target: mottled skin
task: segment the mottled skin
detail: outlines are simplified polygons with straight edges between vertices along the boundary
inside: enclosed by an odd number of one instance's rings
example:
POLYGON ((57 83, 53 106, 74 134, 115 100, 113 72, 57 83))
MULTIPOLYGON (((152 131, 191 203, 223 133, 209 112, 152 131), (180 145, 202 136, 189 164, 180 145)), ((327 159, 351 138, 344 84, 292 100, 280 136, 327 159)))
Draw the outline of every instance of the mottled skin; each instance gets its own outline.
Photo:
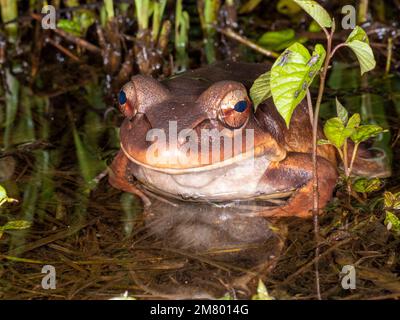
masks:
MULTIPOLYGON (((288 130, 271 99, 260 105, 255 114, 247 94, 254 80, 262 73, 269 69, 270 65, 224 62, 203 68, 160 82, 148 77, 135 76, 123 89, 126 102, 120 107, 126 118, 121 127, 121 149, 111 166, 109 181, 114 187, 140 196, 148 204, 143 191, 148 190, 165 197, 198 201, 228 202, 246 199, 255 199, 290 192, 291 196, 282 206, 256 211, 254 215, 269 217, 295 216, 300 217, 309 217, 312 206, 312 131, 307 106, 304 101, 296 108, 288 130), (177 122, 178 130, 189 128, 198 131, 204 128, 221 130, 225 128, 232 129, 227 123, 245 118, 245 122, 236 129, 245 133, 245 129, 254 129, 254 154, 258 164, 257 169, 249 169, 248 179, 240 175, 247 169, 246 164, 236 162, 235 158, 225 158, 223 152, 216 163, 211 161, 211 155, 208 162, 200 161, 200 156, 189 163, 181 164, 151 163, 145 155, 152 143, 146 140, 146 133, 153 128, 163 129, 168 137, 168 124, 170 120, 177 122), (250 105, 243 111, 226 113, 226 118, 221 119, 221 103, 228 92, 240 92, 246 97, 241 99, 250 105), (263 161, 267 164, 260 171, 263 161)), ((319 205, 322 209, 330 199, 338 176, 336 154, 332 146, 318 146, 319 205)), ((369 152, 364 150, 362 159, 357 159, 355 166, 356 171, 381 177, 386 172, 382 163, 368 160, 369 152)), ((319 128, 319 138, 323 138, 322 130, 319 128)), ((167 158, 169 154, 159 156, 167 158)), ((224 149, 223 142, 220 149, 224 149)), ((180 151, 178 144, 176 151, 180 151)))

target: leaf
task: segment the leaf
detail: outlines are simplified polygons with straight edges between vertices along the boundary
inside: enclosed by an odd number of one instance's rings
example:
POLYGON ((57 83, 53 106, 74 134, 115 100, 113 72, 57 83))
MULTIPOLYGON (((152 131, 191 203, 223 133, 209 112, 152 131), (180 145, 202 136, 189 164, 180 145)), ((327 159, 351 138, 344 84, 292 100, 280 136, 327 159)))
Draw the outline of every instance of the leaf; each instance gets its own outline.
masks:
POLYGON ((319 24, 314 20, 312 20, 308 28, 308 31, 311 32, 316 33, 321 31, 322 30, 319 24))
POLYGON ((371 179, 361 178, 362 179, 357 179, 353 185, 353 189, 357 192, 362 193, 368 193, 379 190, 381 188, 382 184, 380 180, 381 179, 375 178, 371 179))
POLYGON ((304 99, 308 88, 321 68, 326 56, 326 52, 322 45, 317 44, 312 56, 302 44, 296 42, 282 53, 275 62, 271 69, 271 91, 276 108, 285 121, 287 126, 289 126, 292 114, 297 105, 304 99))
POLYGON ((320 139, 317 141, 318 145, 331 145, 332 143, 328 140, 322 139, 320 139))
POLYGON ((384 195, 384 204, 385 208, 395 209, 396 210, 400 210, 400 193, 392 194, 394 193, 389 192, 385 192, 384 195))
POLYGON ((339 101, 336 97, 336 104, 337 114, 340 119, 341 119, 343 124, 347 124, 348 120, 348 112, 345 108, 339 101))
POLYGON ((270 83, 271 72, 269 71, 268 71, 257 78, 254 82, 250 90, 250 95, 251 99, 253 102, 255 111, 256 111, 258 106, 272 96, 270 83))
POLYGON ((384 222, 387 227, 387 229, 393 231, 397 234, 400 234, 400 219, 393 213, 394 212, 386 211, 386 217, 384 222))
POLYGON ((6 223, 4 226, 0 227, 0 228, 2 231, 7 230, 17 230, 26 229, 30 227, 31 227, 31 222, 24 220, 14 220, 6 223))
POLYGON ((66 19, 60 19, 57 24, 57 27, 75 36, 83 36, 86 32, 89 27, 95 22, 95 17, 94 13, 89 10, 79 10, 74 13, 72 20, 66 19))
POLYGON ((293 16, 297 14, 302 10, 300 6, 299 6, 291 0, 279 0, 279 1, 277 4, 276 8, 279 13, 289 16, 293 16))
POLYGON ((75 36, 79 36, 78 37, 82 35, 81 31, 81 27, 78 21, 65 19, 60 19, 57 24, 57 28, 61 29, 75 36))
POLYGON ((359 113, 356 113, 348 120, 346 128, 347 127, 349 129, 353 129, 358 127, 361 121, 361 118, 359 113))
POLYGON ((0 184, 0 200, 3 199, 7 198, 7 194, 6 189, 2 186, 0 184))
POLYGON ((11 198, 8 197, 6 190, 3 186, 0 185, 0 208, 4 203, 9 202, 18 202, 18 200, 11 198))
POLYGON ((331 27, 332 25, 332 19, 326 10, 320 5, 315 1, 303 0, 293 0, 293 1, 306 11, 321 27, 331 27))
POLYGON ((258 43, 262 46, 275 51, 279 51, 284 49, 288 47, 296 41, 296 35, 294 30, 292 29, 283 29, 285 30, 275 31, 270 31, 265 33, 258 39, 258 43))
POLYGON ((376 63, 372 49, 369 44, 369 40, 367 35, 361 27, 357 26, 349 36, 345 43, 355 54, 360 64, 361 72, 361 76, 365 73, 374 69, 376 65, 376 63))
POLYGON ((356 26, 350 34, 347 39, 346 42, 347 43, 357 40, 369 44, 369 40, 368 36, 364 30, 361 27, 357 26, 356 26))
POLYGON ((377 125, 363 125, 358 127, 351 137, 352 141, 356 143, 360 143, 378 135, 379 134, 385 132, 385 130, 381 127, 377 125))
POLYGON ((255 295, 253 295, 252 300, 274 300, 275 298, 270 296, 264 283, 263 283, 260 278, 257 289, 257 294, 255 295))
POLYGON ((255 9, 261 2, 263 0, 249 0, 241 6, 238 12, 240 14, 249 13, 255 9))
POLYGON ((327 138, 336 148, 340 149, 343 145, 346 139, 350 137, 353 133, 354 132, 354 128, 349 128, 344 126, 344 125, 339 117, 335 117, 328 120, 325 125, 323 131, 324 129, 324 133, 327 138))

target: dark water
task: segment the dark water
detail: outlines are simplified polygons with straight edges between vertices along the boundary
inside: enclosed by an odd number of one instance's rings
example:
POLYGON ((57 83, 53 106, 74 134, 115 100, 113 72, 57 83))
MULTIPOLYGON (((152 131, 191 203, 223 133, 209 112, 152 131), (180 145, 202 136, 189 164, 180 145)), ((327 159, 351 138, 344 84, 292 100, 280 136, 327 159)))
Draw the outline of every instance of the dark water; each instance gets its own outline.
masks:
MULTIPOLYGON (((7 230, 0 240, 0 298, 107 299, 126 292, 138 298, 220 298, 227 294, 232 297, 247 298, 254 294, 259 278, 267 283, 277 298, 314 297, 313 269, 306 266, 313 258, 314 243, 311 222, 302 220, 274 221, 242 217, 240 212, 252 209, 234 204, 227 206, 203 205, 171 202, 156 198, 150 208, 144 213, 139 199, 111 188, 103 173, 118 149, 118 128, 121 118, 116 110, 107 108, 111 103, 104 99, 101 87, 96 81, 88 81, 78 88, 72 84, 61 93, 33 93, 26 86, 15 80, 9 83, 12 93, 5 99, 14 99, 15 110, 1 110, 0 117, 5 124, 1 129, 0 183, 7 190, 8 196, 19 200, 17 204, 6 204, 1 207, 0 226, 11 220, 27 220, 34 224, 26 230, 7 230), (44 265, 53 265, 57 273, 57 289, 43 290, 41 284, 43 276, 41 270, 44 265), (295 272, 303 269, 299 275, 295 272)), ((360 81, 358 69, 339 64, 334 66, 328 84, 327 99, 322 108, 322 118, 334 116, 334 100, 336 95, 351 112, 360 112, 364 121, 378 124, 391 130, 375 140, 373 146, 383 149, 389 159, 399 160, 399 143, 392 149, 400 128, 400 77, 385 78, 379 72, 360 81)), ((339 297, 346 294, 340 291, 338 279, 339 266, 355 255, 353 251, 356 246, 359 259, 369 251, 388 257, 398 243, 387 243, 388 236, 382 223, 378 218, 372 221, 374 206, 366 209, 356 205, 345 237, 338 240, 357 238, 351 247, 344 247, 333 256, 326 253, 327 261, 322 261, 322 287, 326 297, 339 297), (375 234, 373 247, 363 236, 375 234), (362 215, 370 210, 371 216, 362 215)), ((322 219, 321 231, 327 238, 350 221, 342 216, 346 208, 338 208, 339 200, 335 199, 328 209, 327 218, 322 219)), ((394 177, 385 181, 387 187, 399 184, 399 162, 393 161, 394 177)), ((374 283, 360 293, 373 295, 389 289, 374 283)), ((326 242, 324 249, 328 249, 337 242, 326 242)), ((365 281, 370 281, 365 272, 365 281)))

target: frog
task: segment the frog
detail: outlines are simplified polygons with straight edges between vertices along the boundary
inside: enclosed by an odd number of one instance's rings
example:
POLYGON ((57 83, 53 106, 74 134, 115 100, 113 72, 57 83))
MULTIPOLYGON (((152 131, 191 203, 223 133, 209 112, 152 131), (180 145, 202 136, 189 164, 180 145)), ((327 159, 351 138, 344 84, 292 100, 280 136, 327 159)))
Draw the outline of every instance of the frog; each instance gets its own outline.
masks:
MULTIPOLYGON (((148 194, 168 199, 201 203, 212 203, 220 206, 249 201, 268 201, 274 205, 257 207, 250 215, 261 217, 291 217, 308 218, 312 216, 313 200, 313 168, 312 153, 313 137, 308 104, 304 99, 296 108, 288 126, 277 109, 271 97, 255 108, 250 97, 250 89, 254 81, 271 68, 271 64, 223 61, 196 69, 159 81, 149 76, 135 75, 122 88, 118 95, 119 108, 124 116, 120 129, 120 148, 109 168, 109 183, 116 188, 139 196, 145 206, 151 205, 148 194)), ((318 145, 316 160, 317 167, 319 208, 323 209, 331 199, 337 183, 340 163, 333 145, 318 145)), ((378 156, 367 148, 362 147, 354 162, 353 173, 371 177, 387 177, 390 173, 384 155, 378 156)), ((319 123, 317 139, 325 139, 322 128, 319 123)))

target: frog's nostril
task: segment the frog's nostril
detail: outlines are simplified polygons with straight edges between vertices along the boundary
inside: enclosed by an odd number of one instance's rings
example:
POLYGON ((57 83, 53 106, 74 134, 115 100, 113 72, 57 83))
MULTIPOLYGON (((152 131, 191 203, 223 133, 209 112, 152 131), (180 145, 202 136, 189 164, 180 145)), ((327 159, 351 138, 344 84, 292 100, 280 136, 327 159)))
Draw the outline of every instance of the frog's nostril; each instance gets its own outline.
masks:
POLYGON ((119 104, 122 105, 126 103, 127 102, 127 98, 125 93, 122 89, 119 93, 118 98, 119 104))

